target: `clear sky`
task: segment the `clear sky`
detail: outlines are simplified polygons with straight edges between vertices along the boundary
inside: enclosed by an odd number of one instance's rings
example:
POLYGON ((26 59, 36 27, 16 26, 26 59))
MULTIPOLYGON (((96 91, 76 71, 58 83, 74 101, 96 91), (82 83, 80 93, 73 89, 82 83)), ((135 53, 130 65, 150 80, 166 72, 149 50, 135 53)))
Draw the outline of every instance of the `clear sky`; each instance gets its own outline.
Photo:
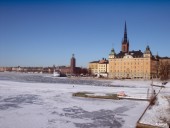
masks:
POLYGON ((117 53, 121 50, 121 43, 124 32, 124 25, 126 20, 127 26, 127 32, 130 43, 130 50, 140 50, 144 51, 147 45, 149 45, 153 54, 158 54, 161 56, 170 56, 170 0, 10 0, 0 0, 0 66, 41 66, 64 65, 68 66, 70 63, 70 58, 74 52, 78 67, 86 67, 90 61, 98 60, 102 58, 108 58, 112 45, 117 53))

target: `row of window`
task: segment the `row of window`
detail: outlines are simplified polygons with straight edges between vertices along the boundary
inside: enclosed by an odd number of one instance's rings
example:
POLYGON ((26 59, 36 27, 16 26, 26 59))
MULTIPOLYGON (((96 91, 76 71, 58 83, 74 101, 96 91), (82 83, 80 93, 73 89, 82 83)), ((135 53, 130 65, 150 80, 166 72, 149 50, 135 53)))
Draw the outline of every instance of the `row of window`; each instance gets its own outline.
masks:
POLYGON ((106 72, 106 70, 99 70, 99 72, 106 72))
MULTIPOLYGON (((121 63, 116 63, 116 62, 112 64, 117 65, 115 64, 119 65, 123 65, 121 64, 127 65, 125 64, 130 65, 135 65, 133 64, 137 65, 136 64, 140 65, 144 63, 142 62, 141 63, 137 62, 139 63, 134 62, 136 63, 132 63, 126 62, 128 63, 124 62, 124 63, 119 62, 121 63)), ((144 64, 148 65, 148 62, 145 63, 144 64)))
MULTIPOLYGON (((125 74, 112 74, 112 76, 127 76, 127 75, 132 77, 135 76, 149 76, 151 74, 146 74, 142 73, 138 74, 140 73, 136 74, 129 74, 123 73, 125 74)), ((111 75, 111 74, 110 73, 110 75, 111 75)))
MULTIPOLYGON (((120 73, 123 72, 123 73, 126 72, 132 73, 133 72, 141 72, 140 70, 135 70, 134 71, 130 70, 132 71, 128 70, 130 71, 124 70, 125 71, 121 70, 120 71, 118 70, 110 70, 110 72, 120 73)), ((147 73, 149 71, 146 70, 142 72, 145 72, 147 73)))
MULTIPOLYGON (((131 69, 135 69, 136 70, 137 69, 141 69, 142 71, 144 67, 142 66, 132 66, 134 67, 130 66, 132 67, 128 66, 110 66, 110 69, 122 69, 120 70, 130 68, 131 69)), ((147 68, 149 67, 145 67, 145 69, 147 68)))
POLYGON ((99 67, 106 67, 106 65, 99 65, 99 67))
POLYGON ((140 59, 141 58, 137 59, 112 59, 109 61, 139 61, 150 60, 150 58, 144 58, 140 59))

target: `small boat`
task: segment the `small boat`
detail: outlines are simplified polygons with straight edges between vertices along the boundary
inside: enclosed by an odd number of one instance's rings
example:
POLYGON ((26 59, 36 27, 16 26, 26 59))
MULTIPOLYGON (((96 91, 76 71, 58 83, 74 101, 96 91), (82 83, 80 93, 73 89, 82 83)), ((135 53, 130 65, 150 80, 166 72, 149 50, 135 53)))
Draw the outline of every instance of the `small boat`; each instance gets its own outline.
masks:
POLYGON ((53 75, 53 77, 60 77, 60 72, 54 70, 53 75))

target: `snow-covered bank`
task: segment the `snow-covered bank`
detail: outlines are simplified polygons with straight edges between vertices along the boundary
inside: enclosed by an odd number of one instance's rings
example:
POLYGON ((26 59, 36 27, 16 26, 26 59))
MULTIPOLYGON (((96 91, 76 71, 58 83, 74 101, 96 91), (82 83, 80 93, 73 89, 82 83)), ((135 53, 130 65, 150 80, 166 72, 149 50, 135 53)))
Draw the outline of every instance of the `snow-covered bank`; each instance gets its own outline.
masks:
POLYGON ((170 80, 166 85, 162 85, 165 87, 161 88, 162 84, 162 82, 158 80, 156 81, 153 80, 153 82, 148 80, 149 81, 139 80, 116 80, 111 83, 117 85, 122 86, 122 90, 124 90, 124 89, 128 92, 124 92, 128 95, 134 97, 141 97, 145 98, 143 97, 147 95, 143 95, 142 97, 142 94, 147 93, 146 90, 147 89, 149 89, 149 91, 155 90, 155 93, 160 93, 157 95, 157 99, 155 105, 151 106, 146 112, 140 121, 140 123, 166 128, 170 128, 169 127, 167 123, 168 122, 170 126, 170 123, 170 86, 170 80), (129 90, 125 89, 125 87, 133 87, 132 90, 129 91, 129 90), (151 83, 158 86, 151 86, 150 87, 151 83), (135 94, 138 93, 137 95, 135 94), (135 88, 137 89, 134 89, 135 88), (141 89, 142 88, 144 89, 141 89))
MULTIPOLYGON (((163 88, 159 87, 155 87, 155 89, 160 90, 160 92, 157 96, 157 99, 155 105, 149 107, 149 108, 144 115, 141 120, 140 123, 147 124, 151 125, 165 128, 169 128, 170 122, 170 82, 163 86, 166 86, 163 88)), ((161 82, 154 82, 155 85, 162 85, 161 82)))
POLYGON ((78 128, 82 127, 91 128, 105 128, 110 127, 121 128, 134 128, 138 119, 145 108, 148 104, 148 102, 144 102, 123 100, 114 100, 94 99, 90 99, 78 98, 72 97, 72 93, 80 91, 85 91, 99 93, 109 93, 116 92, 116 89, 113 87, 77 85, 63 84, 33 83, 20 82, 2 81, 1 79, 0 84, 0 127, 5 128, 55 128, 67 128, 65 127, 74 128, 78 128))

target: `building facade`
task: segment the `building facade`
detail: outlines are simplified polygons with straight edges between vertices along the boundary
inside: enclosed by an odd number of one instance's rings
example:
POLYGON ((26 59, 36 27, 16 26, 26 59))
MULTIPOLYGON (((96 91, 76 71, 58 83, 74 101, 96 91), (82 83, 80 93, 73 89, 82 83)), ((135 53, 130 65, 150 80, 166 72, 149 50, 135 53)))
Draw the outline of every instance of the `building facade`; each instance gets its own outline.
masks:
POLYGON ((91 75, 95 75, 98 74, 98 65, 99 61, 93 61, 91 62, 90 62, 88 66, 89 72, 91 75))
POLYGON ((57 69, 61 74, 68 75, 74 75, 79 76, 80 74, 84 74, 82 75, 87 74, 87 69, 86 68, 76 67, 76 59, 73 53, 70 61, 70 66, 66 67, 68 66, 60 66, 56 67, 56 71, 57 69))
POLYGON ((101 73, 99 74, 104 73, 108 73, 109 69, 107 68, 109 68, 108 61, 109 60, 107 60, 103 58, 103 59, 99 61, 98 66, 98 73, 101 73))
POLYGON ((129 49, 129 41, 127 37, 127 32, 126 23, 125 21, 124 37, 122 41, 122 44, 121 51, 118 53, 115 52, 114 48, 112 48, 111 52, 109 55, 109 77, 112 78, 140 78, 149 79, 152 77, 157 77, 158 69, 158 59, 153 56, 149 46, 147 46, 145 51, 143 53, 141 50, 137 51, 132 50, 131 52, 129 49))
MULTIPOLYGON (((153 56, 151 50, 149 46, 146 46, 146 48, 144 52, 143 52, 140 50, 137 51, 133 50, 129 50, 130 47, 128 46, 130 45, 127 34, 127 30, 126 21, 125 23, 124 32, 124 36, 122 41, 121 44, 121 51, 118 53, 115 52, 114 48, 112 48, 108 58, 108 60, 104 59, 97 61, 93 61, 89 63, 89 71, 92 75, 103 74, 101 73, 105 73, 109 74, 106 76, 110 78, 120 79, 124 78, 137 79, 141 78, 144 79, 158 78, 159 76, 160 63, 164 63, 168 61, 168 65, 170 65, 169 62, 170 62, 170 58, 162 58, 157 56, 153 56)), ((168 68, 168 72, 170 69, 170 68, 168 68)))
POLYGON ((13 67, 0 67, 0 72, 23 72, 28 73, 26 72, 33 73, 47 73, 51 74, 55 71, 57 71, 61 73, 61 76, 71 75, 75 75, 78 76, 82 74, 82 75, 86 75, 88 72, 89 71, 85 68, 80 67, 76 67, 76 60, 74 56, 74 54, 73 54, 70 61, 70 66, 59 66, 55 67, 57 66, 49 67, 19 67, 21 66, 13 67))
POLYGON ((97 75, 99 77, 108 77, 109 65, 108 59, 107 61, 104 57, 103 59, 102 59, 98 61, 94 61, 89 63, 89 71, 91 75, 97 75))

